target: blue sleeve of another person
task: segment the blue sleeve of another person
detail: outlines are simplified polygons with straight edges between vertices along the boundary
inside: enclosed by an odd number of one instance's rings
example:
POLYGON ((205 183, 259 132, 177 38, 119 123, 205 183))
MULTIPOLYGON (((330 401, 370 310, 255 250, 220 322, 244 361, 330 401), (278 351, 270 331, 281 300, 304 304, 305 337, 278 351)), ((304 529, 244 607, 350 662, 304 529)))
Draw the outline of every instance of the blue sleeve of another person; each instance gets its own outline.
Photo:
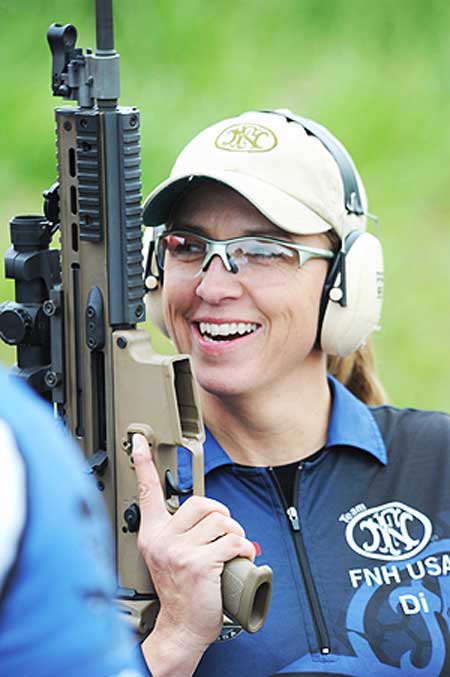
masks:
MULTIPOLYGON (((0 374, 0 423, 10 431, 10 453, 0 455, 0 474, 4 473, 6 457, 15 459, 15 465, 23 466, 24 517, 13 554, 6 571, 0 571, 0 674, 28 677, 139 677, 149 674, 127 626, 120 618, 113 601, 116 583, 112 562, 111 529, 102 500, 91 479, 84 472, 83 459, 75 444, 54 419, 49 406, 1 369, 0 374)), ((12 506, 7 504, 2 509, 9 510, 12 506)))

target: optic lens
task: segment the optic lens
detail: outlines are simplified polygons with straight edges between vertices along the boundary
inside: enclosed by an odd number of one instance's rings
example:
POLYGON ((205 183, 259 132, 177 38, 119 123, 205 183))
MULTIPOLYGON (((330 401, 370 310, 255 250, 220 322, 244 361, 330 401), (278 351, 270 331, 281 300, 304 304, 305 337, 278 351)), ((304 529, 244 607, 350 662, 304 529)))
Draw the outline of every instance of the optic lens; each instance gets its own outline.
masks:
POLYGON ((298 259, 297 252, 287 246, 278 243, 250 238, 238 242, 230 243, 227 247, 227 255, 239 268, 243 266, 253 267, 270 266, 278 266, 289 267, 298 265, 298 259))
POLYGON ((178 262, 185 263, 191 263, 203 260, 206 253, 206 243, 194 235, 189 234, 169 233, 162 237, 158 249, 158 261, 161 268, 165 267, 166 261, 168 256, 178 262))

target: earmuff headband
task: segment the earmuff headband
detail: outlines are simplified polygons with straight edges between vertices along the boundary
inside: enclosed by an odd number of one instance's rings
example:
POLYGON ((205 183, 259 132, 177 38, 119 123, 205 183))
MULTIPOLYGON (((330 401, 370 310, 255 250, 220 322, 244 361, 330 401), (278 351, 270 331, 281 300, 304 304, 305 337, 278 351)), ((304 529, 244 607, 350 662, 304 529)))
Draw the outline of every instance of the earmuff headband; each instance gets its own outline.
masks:
POLYGON ((294 122, 301 125, 307 133, 317 138, 331 154, 339 168, 344 188, 344 202, 347 213, 362 216, 364 212, 357 180, 354 163, 350 156, 345 149, 330 132, 321 125, 309 119, 290 113, 288 114, 281 111, 273 110, 263 110, 259 112, 279 115, 283 117, 289 122, 294 122))

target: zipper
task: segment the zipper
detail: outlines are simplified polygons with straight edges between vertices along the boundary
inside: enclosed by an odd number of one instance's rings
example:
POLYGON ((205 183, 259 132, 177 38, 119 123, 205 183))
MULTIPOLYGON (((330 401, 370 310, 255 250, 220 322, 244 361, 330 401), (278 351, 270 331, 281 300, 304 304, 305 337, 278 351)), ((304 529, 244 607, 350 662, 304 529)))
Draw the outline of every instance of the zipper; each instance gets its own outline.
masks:
POLYGON ((308 600, 314 628, 319 647, 319 652, 324 655, 330 654, 330 643, 328 634, 316 587, 315 586, 300 527, 299 519, 297 510, 295 506, 298 502, 298 485, 299 473, 303 468, 303 464, 299 464, 295 474, 293 505, 289 507, 275 472, 272 467, 268 469, 280 497, 289 522, 290 528, 294 543, 298 561, 304 584, 308 600))

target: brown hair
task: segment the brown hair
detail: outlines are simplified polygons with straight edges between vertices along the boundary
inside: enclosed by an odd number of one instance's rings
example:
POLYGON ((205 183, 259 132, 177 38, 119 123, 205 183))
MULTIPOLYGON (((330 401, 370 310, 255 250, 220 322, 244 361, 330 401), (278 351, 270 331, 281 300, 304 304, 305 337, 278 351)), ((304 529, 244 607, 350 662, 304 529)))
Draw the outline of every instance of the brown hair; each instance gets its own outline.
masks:
MULTIPOLYGON (((369 339, 366 344, 346 357, 340 357, 332 355, 327 355, 327 367, 330 374, 334 376, 350 390, 355 396, 368 405, 377 405, 385 403, 388 399, 376 371, 376 366, 372 339, 369 339)), ((340 251, 341 241, 334 229, 325 233, 330 242, 334 252, 340 251)))
POLYGON ((371 338, 365 345, 349 355, 345 357, 341 357, 330 355, 327 358, 327 367, 330 374, 334 376, 350 390, 355 396, 368 405, 378 405, 387 402, 387 396, 376 372, 373 346, 371 338))

